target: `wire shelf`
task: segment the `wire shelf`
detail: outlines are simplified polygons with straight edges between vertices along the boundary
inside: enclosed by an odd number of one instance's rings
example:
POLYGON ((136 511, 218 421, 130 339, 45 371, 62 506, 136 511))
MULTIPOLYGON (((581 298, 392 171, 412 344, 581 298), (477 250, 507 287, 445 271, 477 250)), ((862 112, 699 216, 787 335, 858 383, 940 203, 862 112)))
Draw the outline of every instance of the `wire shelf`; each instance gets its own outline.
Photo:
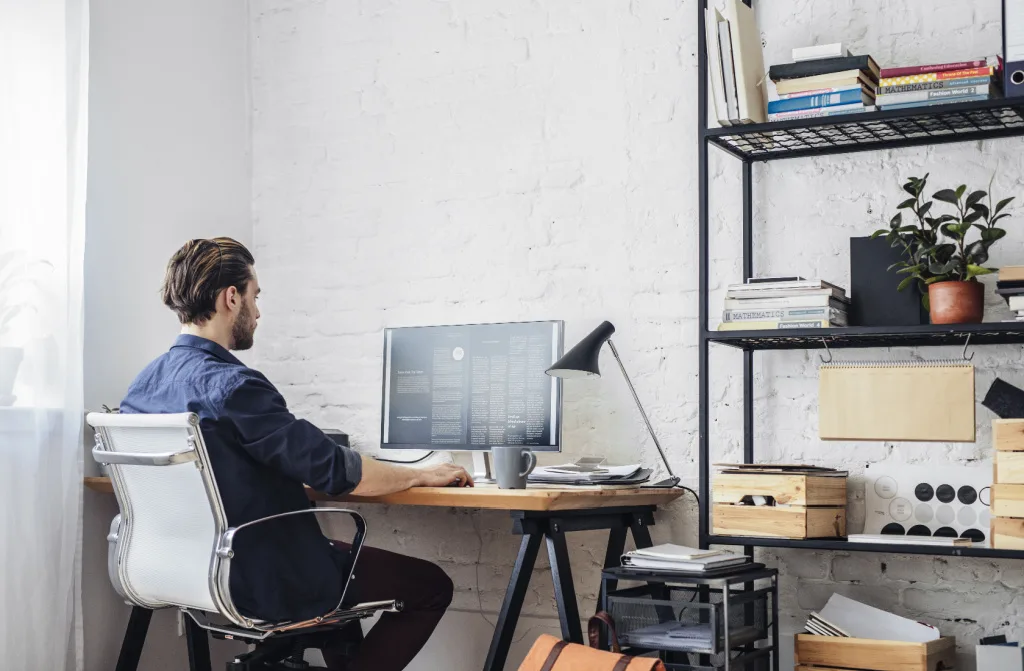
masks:
POLYGON ((971 345, 996 344, 1024 344, 1024 323, 1012 322, 994 322, 979 324, 931 325, 896 327, 859 327, 816 329, 733 331, 721 332, 708 330, 704 335, 707 340, 746 350, 816 349, 821 348, 866 348, 955 345, 964 346, 969 336, 971 345))
POLYGON ((929 107, 894 110, 710 129, 704 132, 709 141, 741 159, 762 161, 816 155, 822 155, 950 142, 977 140, 1024 135, 1024 98, 948 104, 929 107))
POLYGON ((842 539, 800 539, 745 537, 710 535, 707 540, 709 544, 717 545, 736 546, 766 547, 855 552, 876 552, 896 554, 911 554, 945 556, 973 557, 995 559, 1024 559, 1024 551, 1020 550, 1003 549, 980 546, 962 547, 933 546, 928 545, 850 542, 842 539))

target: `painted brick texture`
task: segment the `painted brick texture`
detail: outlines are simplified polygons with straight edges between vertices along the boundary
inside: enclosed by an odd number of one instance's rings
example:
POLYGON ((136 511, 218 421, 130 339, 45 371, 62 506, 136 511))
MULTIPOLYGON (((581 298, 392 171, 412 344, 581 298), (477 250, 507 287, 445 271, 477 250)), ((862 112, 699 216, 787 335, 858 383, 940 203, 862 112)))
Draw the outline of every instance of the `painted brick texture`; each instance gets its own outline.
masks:
MULTIPOLYGON (((619 327, 617 343, 677 472, 697 479, 697 275, 696 4, 693 0, 429 0, 251 0, 254 236, 264 312, 253 362, 280 386, 295 411, 325 426, 344 428, 361 450, 375 451, 379 437, 381 331, 385 326, 565 318, 569 343, 606 318, 619 327)), ((755 164, 755 270, 849 282, 848 238, 868 234, 895 211, 901 179, 930 171, 935 188, 964 182, 1009 196, 1022 192, 1024 142, 1010 140, 755 164)), ((781 551, 758 554, 782 569, 784 631, 795 631, 835 590, 937 625, 960 638, 966 669, 974 638, 995 631, 1018 637, 1024 563, 781 551)), ((840 40, 884 63, 938 62, 997 53, 999 41, 999 1, 765 0, 757 4, 767 63, 787 61, 791 47, 840 40)), ((844 466, 852 471, 850 525, 857 531, 863 519, 863 469, 868 462, 967 463, 989 456, 988 412, 980 407, 977 444, 823 443, 817 439, 817 354, 782 352, 757 355, 755 426, 760 458, 844 466)), ((456 579, 456 608, 494 614, 503 593, 517 543, 503 514, 432 509, 368 508, 373 543, 438 561, 456 579)), ((568 455, 602 453, 613 459, 657 461, 621 379, 610 375, 599 381, 566 385, 564 445, 568 455)), ((740 165, 711 149, 712 270, 710 307, 714 324, 726 284, 740 279, 740 165)), ((739 459, 742 434, 740 355, 717 347, 712 353, 712 441, 716 460, 739 459)), ((569 541, 583 612, 592 608, 604 539, 585 533, 569 541)), ((976 350, 977 389, 984 390, 996 375, 1024 385, 1019 348, 995 347, 976 350)), ((688 500, 664 509, 653 532, 656 541, 695 542, 696 510, 688 500)), ((958 355, 958 349, 842 352, 847 358, 932 358, 958 355)), ((1024 230, 1014 224, 992 261, 996 265, 1024 260, 1024 230)), ((540 574, 525 604, 527 614, 554 615, 549 582, 540 574)), ((987 319, 1006 319, 1005 307, 990 295, 987 319)))

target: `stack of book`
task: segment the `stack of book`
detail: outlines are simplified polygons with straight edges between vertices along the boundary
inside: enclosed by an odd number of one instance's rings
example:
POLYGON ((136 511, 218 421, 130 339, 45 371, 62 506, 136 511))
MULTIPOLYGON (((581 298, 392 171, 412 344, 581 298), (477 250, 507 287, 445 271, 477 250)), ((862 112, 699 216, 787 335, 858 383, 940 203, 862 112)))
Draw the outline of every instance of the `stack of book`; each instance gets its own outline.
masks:
POLYGON ((723 313, 723 322, 718 328, 722 331, 821 328, 848 326, 847 315, 849 303, 845 289, 821 280, 805 280, 801 278, 769 278, 752 278, 745 283, 729 285, 723 313))
POLYGON ((741 0, 724 0, 724 15, 712 6, 705 10, 705 22, 708 71, 711 83, 710 92, 716 118, 722 126, 765 122, 765 106, 761 83, 764 75, 764 68, 761 39, 753 9, 741 0))
POLYGON ((874 110, 875 100, 875 90, 879 80, 880 68, 871 56, 858 56, 842 55, 771 66, 768 77, 774 82, 775 92, 769 94, 768 111, 768 121, 777 121, 848 114, 874 110))
POLYGON ((999 75, 1001 68, 1001 60, 995 56, 985 59, 952 63, 881 69, 876 104, 883 109, 896 109, 929 106, 936 104, 985 100, 999 95, 999 75))
POLYGON ((704 550, 671 544, 664 544, 648 548, 638 549, 622 555, 621 566, 649 570, 662 570, 697 573, 701 573, 733 566, 743 565, 750 561, 749 557, 715 549, 704 550))
POLYGON ((1011 311, 1015 312, 1015 321, 1024 323, 1024 266, 1001 267, 997 276, 997 287, 996 292, 1006 300, 1011 311))

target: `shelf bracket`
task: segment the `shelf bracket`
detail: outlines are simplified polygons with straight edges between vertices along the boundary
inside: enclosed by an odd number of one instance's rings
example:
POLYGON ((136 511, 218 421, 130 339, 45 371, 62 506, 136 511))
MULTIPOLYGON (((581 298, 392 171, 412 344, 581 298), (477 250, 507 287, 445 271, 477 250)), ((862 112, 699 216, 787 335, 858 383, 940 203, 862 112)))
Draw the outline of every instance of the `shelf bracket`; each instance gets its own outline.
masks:
POLYGON ((820 338, 828 356, 827 360, 819 354, 819 358, 822 364, 827 364, 832 363, 833 359, 832 353, 828 346, 827 340, 824 338, 820 338))
POLYGON ((967 352, 969 344, 971 338, 971 334, 968 334, 967 336, 962 354, 963 361, 972 361, 975 353, 972 351, 970 357, 967 356, 967 352))

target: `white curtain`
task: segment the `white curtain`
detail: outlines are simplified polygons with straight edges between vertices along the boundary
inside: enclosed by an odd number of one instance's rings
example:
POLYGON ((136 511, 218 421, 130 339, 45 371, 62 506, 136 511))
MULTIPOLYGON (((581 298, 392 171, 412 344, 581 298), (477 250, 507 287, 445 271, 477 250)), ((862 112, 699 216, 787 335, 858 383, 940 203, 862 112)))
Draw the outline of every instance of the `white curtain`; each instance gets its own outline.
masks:
POLYGON ((81 669, 81 641, 75 627, 79 588, 79 546, 82 491, 82 425, 83 278, 88 59, 88 0, 0 0, 0 510, 0 668, 15 670, 81 669))

